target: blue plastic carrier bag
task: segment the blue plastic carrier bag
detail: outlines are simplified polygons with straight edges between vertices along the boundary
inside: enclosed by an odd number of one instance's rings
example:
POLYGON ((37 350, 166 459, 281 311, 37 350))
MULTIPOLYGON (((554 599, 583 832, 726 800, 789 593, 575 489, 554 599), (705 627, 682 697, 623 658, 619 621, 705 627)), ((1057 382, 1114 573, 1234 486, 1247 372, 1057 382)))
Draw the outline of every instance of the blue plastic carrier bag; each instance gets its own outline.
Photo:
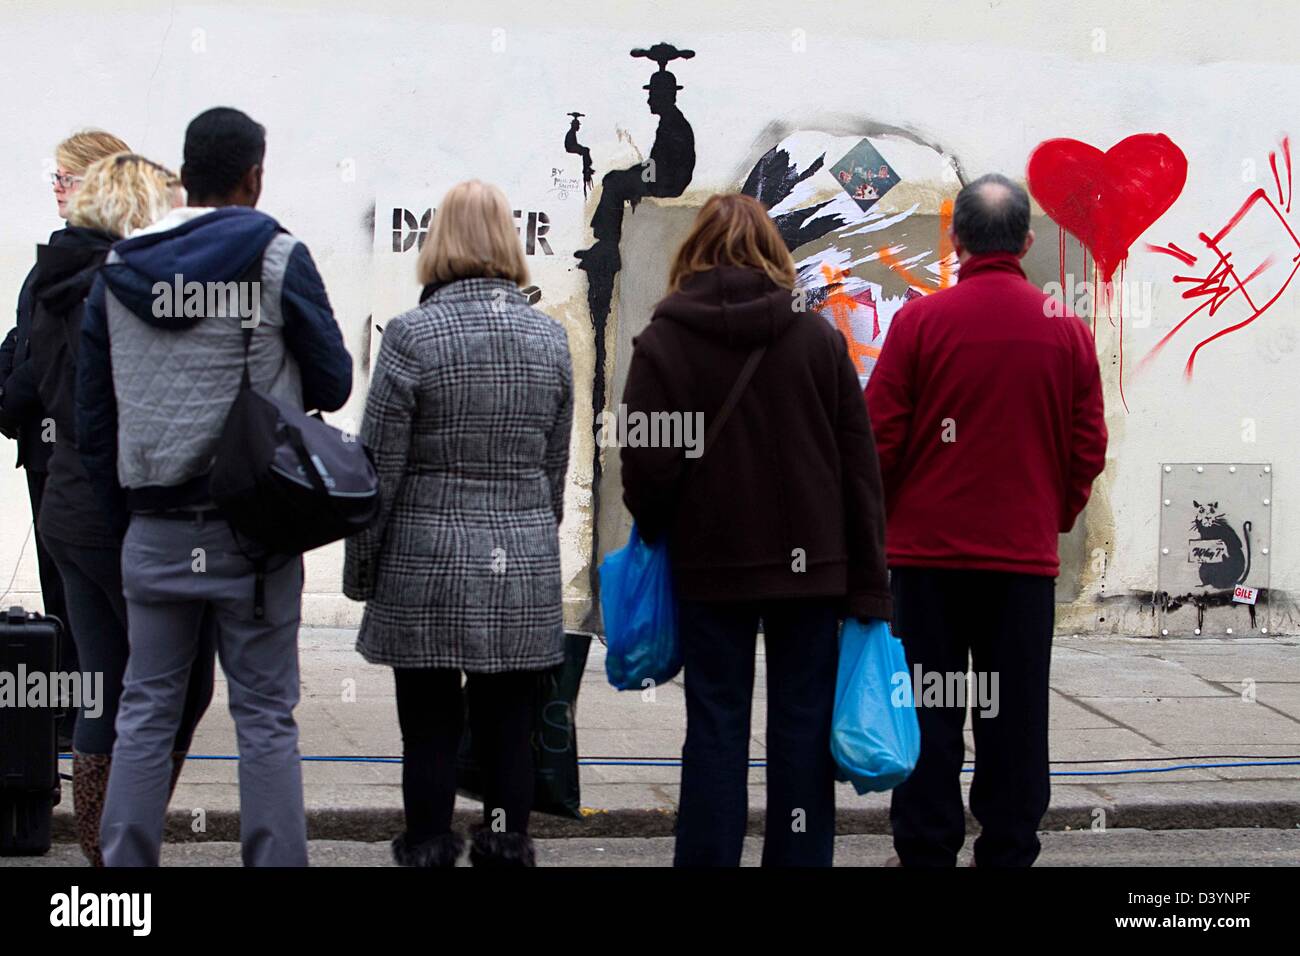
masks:
POLYGON ((666 537, 652 545, 642 540, 634 523, 626 547, 607 555, 599 567, 601 605, 607 642, 606 671, 609 682, 618 690, 639 689, 668 681, 678 673, 682 665, 677 623, 677 603, 672 581, 666 537))
POLYGON ((837 779, 850 781, 858 794, 891 790, 904 781, 914 768, 920 751, 920 734, 913 697, 911 677, 901 641, 892 636, 887 623, 878 619, 865 624, 852 617, 845 621, 841 630, 836 693, 830 746, 838 769, 837 779))

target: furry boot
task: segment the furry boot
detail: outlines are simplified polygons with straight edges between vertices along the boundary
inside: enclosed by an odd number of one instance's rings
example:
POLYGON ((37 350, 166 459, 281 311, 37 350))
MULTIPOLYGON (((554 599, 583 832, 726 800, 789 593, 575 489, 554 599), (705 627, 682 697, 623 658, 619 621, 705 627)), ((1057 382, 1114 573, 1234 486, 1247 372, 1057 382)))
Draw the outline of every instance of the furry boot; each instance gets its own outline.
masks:
POLYGON ((454 867, 464 847, 464 840, 459 834, 451 832, 434 837, 424 842, 413 845, 408 842, 408 835, 404 832, 392 841, 392 849, 394 860, 399 866, 427 868, 454 867))
POLYGON ((469 857, 472 866, 491 867, 536 867, 535 854, 533 842, 527 834, 512 832, 495 832, 485 828, 474 831, 469 857))
POLYGON ((74 751, 72 785, 75 820, 79 844, 91 867, 104 867, 100 841, 100 825, 111 764, 111 755, 100 755, 86 754, 74 751))

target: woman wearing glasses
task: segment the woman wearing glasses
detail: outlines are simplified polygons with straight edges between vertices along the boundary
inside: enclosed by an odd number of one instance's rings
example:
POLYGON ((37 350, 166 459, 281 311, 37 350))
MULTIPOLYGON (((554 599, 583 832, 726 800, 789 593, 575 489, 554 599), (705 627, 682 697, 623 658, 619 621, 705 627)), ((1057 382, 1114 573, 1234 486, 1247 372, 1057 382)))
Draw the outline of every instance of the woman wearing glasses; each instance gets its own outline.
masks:
MULTIPOLYGON (((180 180, 173 172, 143 157, 123 151, 92 164, 66 206, 68 226, 38 248, 29 363, 42 405, 52 424, 53 450, 37 529, 48 546, 62 578, 82 671, 104 676, 97 708, 83 711, 76 724, 73 765, 73 798, 79 841, 90 864, 102 865, 99 831, 115 736, 114 727, 128 655, 127 616, 121 577, 121 529, 110 522, 93 489, 78 452, 73 397, 84 302, 112 244, 164 216, 182 201, 180 180)), ((195 726, 211 700, 213 675, 210 644, 206 644, 192 670, 183 721, 173 746, 172 785, 179 775, 195 726)))
MULTIPOLYGON (((17 320, 0 347, 0 433, 16 440, 18 447, 17 466, 26 469, 34 527, 40 511, 53 443, 42 436, 48 416, 41 405, 32 371, 29 366, 31 321, 34 304, 33 290, 39 267, 33 265, 18 295, 17 320)), ((129 149, 123 141, 105 131, 91 130, 79 132, 59 143, 55 153, 56 169, 50 176, 59 217, 66 220, 68 203, 79 189, 87 169, 99 159, 129 149)), ((78 663, 65 606, 62 582, 38 528, 33 530, 45 614, 57 617, 64 625, 59 657, 65 670, 76 670, 78 663)), ((76 718, 71 714, 60 722, 59 739, 60 750, 70 747, 76 718)), ((66 230, 61 228, 51 235, 50 242, 66 230)))

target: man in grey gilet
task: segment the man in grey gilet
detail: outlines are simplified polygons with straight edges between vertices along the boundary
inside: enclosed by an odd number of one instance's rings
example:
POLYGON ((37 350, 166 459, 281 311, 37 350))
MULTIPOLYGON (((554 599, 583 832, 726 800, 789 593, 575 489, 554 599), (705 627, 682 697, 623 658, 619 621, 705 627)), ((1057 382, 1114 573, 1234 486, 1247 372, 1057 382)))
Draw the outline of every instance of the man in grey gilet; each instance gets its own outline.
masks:
POLYGON ((306 829, 295 708, 299 698, 298 633, 303 579, 302 556, 272 557, 265 576, 264 615, 253 615, 256 544, 234 533, 214 506, 207 488, 216 440, 239 388, 243 364, 243 323, 253 327, 248 363, 253 388, 324 412, 340 409, 351 391, 352 364, 308 248, 254 208, 261 190, 266 131, 240 111, 217 107, 196 117, 186 130, 182 175, 189 204, 114 246, 87 301, 80 345, 76 402, 79 451, 105 508, 125 532, 122 563, 130 646, 101 833, 107 866, 157 866, 161 847, 173 743, 205 612, 211 611, 217 626, 217 650, 226 677, 239 746, 241 841, 245 865, 307 865, 306 829))

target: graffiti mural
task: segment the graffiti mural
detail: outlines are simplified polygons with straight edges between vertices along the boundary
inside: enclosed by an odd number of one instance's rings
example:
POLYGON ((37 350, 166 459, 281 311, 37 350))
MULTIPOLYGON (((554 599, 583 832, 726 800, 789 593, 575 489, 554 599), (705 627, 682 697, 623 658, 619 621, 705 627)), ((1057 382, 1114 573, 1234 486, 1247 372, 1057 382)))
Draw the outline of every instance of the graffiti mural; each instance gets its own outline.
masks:
POLYGON ((1203 463, 1169 463, 1161 466, 1161 513, 1156 604, 1162 631, 1171 634, 1243 634, 1252 629, 1268 629, 1270 541, 1272 493, 1272 465, 1256 463, 1203 463))
POLYGON ((957 260, 948 236, 953 199, 962 182, 956 162, 936 148, 900 132, 859 135, 839 135, 813 130, 800 130, 784 137, 761 156, 749 172, 741 190, 764 203, 796 262, 799 288, 805 291, 807 305, 843 332, 863 385, 869 377, 894 315, 908 300, 949 286, 955 281, 957 260))
POLYGON ((1269 152, 1269 161, 1276 197, 1266 187, 1255 188, 1216 233, 1201 232, 1197 238, 1206 250, 1198 256, 1172 242, 1162 245, 1147 244, 1148 250, 1171 257, 1184 266, 1198 270, 1193 274, 1174 274, 1173 282, 1185 287, 1180 297, 1199 303, 1156 343, 1139 365, 1145 368, 1183 328, 1196 319, 1201 335, 1188 354, 1184 368, 1185 379, 1191 381, 1198 352, 1207 345, 1253 323, 1274 305, 1300 270, 1300 240, 1289 222, 1292 194, 1292 169, 1289 137, 1280 142, 1282 165, 1280 170, 1278 149, 1269 152), (1225 318, 1212 321, 1225 305, 1232 305, 1225 318))
MULTIPOLYGON (((649 159, 630 168, 610 171, 602 178, 602 192, 591 221, 594 242, 591 247, 575 252, 580 267, 588 274, 588 303, 595 327, 597 347, 603 349, 604 329, 609 313, 614 280, 621 266, 619 250, 625 203, 633 209, 644 197, 679 197, 691 181, 695 164, 694 134, 691 126, 677 105, 677 93, 683 88, 666 68, 670 61, 693 58, 695 51, 679 49, 668 43, 658 43, 648 49, 633 49, 631 56, 652 59, 659 67, 643 88, 649 91, 647 103, 651 113, 659 116, 659 123, 649 159)), ((598 377, 603 385, 603 362, 598 355, 598 377)), ((597 408, 604 408, 603 399, 592 403, 597 408)))
POLYGON ((577 134, 581 127, 580 121, 584 114, 577 112, 570 112, 571 121, 569 130, 565 137, 564 146, 566 152, 572 154, 580 156, 582 160, 583 194, 585 200, 592 187, 594 169, 589 149, 577 141, 577 134))
POLYGON ((1060 229, 1060 282, 1066 284, 1066 232, 1074 236, 1093 257, 1096 278, 1092 328, 1095 336, 1097 310, 1117 304, 1118 351, 1119 355, 1118 388, 1124 406, 1124 320, 1122 302, 1113 303, 1114 277, 1118 269, 1123 289, 1123 268, 1132 246, 1180 196, 1187 177, 1187 161, 1181 149, 1164 134, 1147 133, 1128 136, 1104 152, 1091 145, 1064 137, 1041 142, 1031 153, 1025 170, 1029 191, 1060 229))
MULTIPOLYGON (((603 176, 601 193, 590 222, 594 240, 590 248, 575 251, 579 266, 587 275, 587 298, 594 336, 594 364, 591 405, 595 424, 606 405, 606 359, 608 347, 608 323, 615 280, 622 266, 619 248, 626 205, 634 211, 641 200, 648 197, 667 198, 682 196, 692 179, 696 163, 694 131, 677 104, 677 93, 684 88, 667 68, 668 63, 694 58, 695 52, 662 41, 646 49, 636 48, 629 55, 654 61, 658 68, 641 89, 648 91, 647 104, 651 113, 660 117, 649 157, 643 162, 627 168, 612 170, 603 176)), ((593 445, 592 468, 592 514, 599 515, 603 465, 599 441, 593 445)), ((584 155, 584 182, 589 181, 590 153, 575 140, 582 114, 570 113, 572 120, 565 142, 565 151, 584 155)), ((593 557, 588 571, 592 595, 598 594, 597 560, 593 557)), ((591 555, 600 555, 599 521, 593 523, 591 555)), ((599 611, 593 600, 592 619, 599 611)))
POLYGON ((1214 588, 1232 588, 1245 582, 1250 572, 1250 535, 1252 524, 1249 520, 1243 522, 1241 534, 1237 534, 1217 502, 1203 503, 1193 500, 1195 512, 1191 530, 1197 537, 1189 542, 1189 560, 1198 565, 1198 574, 1202 584, 1214 588))

